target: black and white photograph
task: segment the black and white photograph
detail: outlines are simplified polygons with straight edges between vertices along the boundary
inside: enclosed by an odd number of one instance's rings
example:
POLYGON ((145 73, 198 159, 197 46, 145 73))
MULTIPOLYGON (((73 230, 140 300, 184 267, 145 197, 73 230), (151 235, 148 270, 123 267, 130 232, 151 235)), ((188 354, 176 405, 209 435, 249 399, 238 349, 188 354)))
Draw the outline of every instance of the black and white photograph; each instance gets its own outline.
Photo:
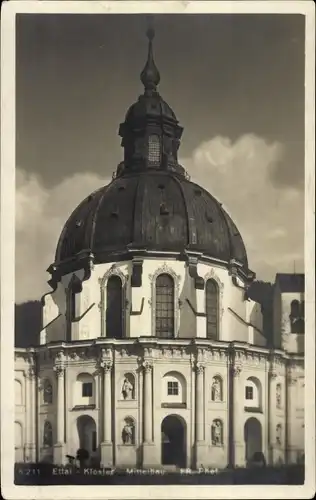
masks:
POLYGON ((226 485, 222 498, 248 498, 234 486, 250 487, 256 498, 286 498, 272 486, 281 484, 287 498, 311 498, 315 492, 315 388, 314 193, 313 125, 314 87, 306 79, 313 74, 314 55, 307 42, 315 47, 313 2, 18 2, 4 4, 1 26, 2 74, 1 251, 1 394, 2 424, 1 477, 10 498, 63 498, 67 485, 67 498, 145 498, 151 490, 152 498, 216 498, 216 487, 226 485))

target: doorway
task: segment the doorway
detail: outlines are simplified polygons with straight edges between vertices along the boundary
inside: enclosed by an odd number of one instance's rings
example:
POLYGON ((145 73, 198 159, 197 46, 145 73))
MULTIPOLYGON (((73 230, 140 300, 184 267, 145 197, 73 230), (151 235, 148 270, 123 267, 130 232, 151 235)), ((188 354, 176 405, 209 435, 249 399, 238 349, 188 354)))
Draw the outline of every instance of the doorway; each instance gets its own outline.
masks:
POLYGON ((96 456, 97 448, 97 441, 96 424, 93 418, 87 415, 81 415, 77 420, 77 427, 79 442, 79 448, 87 450, 90 459, 92 459, 96 456))
POLYGON ((252 417, 246 421, 244 429, 245 449, 245 457, 247 462, 253 459, 255 453, 262 453, 262 430, 260 422, 256 418, 252 417))
POLYGON ((162 465, 174 465, 178 467, 186 467, 186 423, 182 417, 175 415, 169 415, 163 419, 161 426, 161 459, 162 465))

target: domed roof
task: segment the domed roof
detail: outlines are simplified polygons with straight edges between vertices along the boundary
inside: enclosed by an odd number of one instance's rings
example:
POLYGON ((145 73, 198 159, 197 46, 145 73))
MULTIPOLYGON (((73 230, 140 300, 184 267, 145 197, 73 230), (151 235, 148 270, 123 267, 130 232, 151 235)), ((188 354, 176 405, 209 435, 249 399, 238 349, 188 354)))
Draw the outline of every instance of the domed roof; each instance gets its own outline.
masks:
POLYGON ((178 162, 178 150, 183 130, 170 106, 162 99, 157 90, 160 76, 153 59, 152 50, 153 30, 148 30, 149 45, 147 62, 141 74, 141 80, 144 85, 144 93, 129 109, 119 131, 124 149, 124 159, 117 168, 116 176, 111 183, 88 196, 75 210, 65 225, 57 245, 55 265, 78 261, 83 254, 93 254, 95 263, 107 262, 122 259, 129 251, 175 252, 182 254, 189 251, 200 253, 208 257, 226 262, 237 260, 244 270, 248 270, 246 250, 241 236, 234 223, 218 201, 203 188, 189 181, 184 169, 178 162))
POLYGON ((125 121, 126 123, 133 122, 133 124, 135 120, 141 120, 150 116, 156 117, 157 116, 162 116, 166 119, 176 120, 176 116, 174 112, 170 106, 164 101, 158 93, 149 96, 141 95, 138 100, 129 109, 126 115, 125 121))
POLYGON ((248 265, 245 247, 241 236, 234 223, 218 201, 203 188, 181 176, 171 172, 153 171, 132 174, 116 178, 108 185, 96 191, 86 198, 71 215, 64 228, 57 246, 56 263, 72 258, 84 250, 91 252, 98 263, 108 260, 133 248, 145 250, 183 252, 187 250, 200 252, 207 256, 227 262, 233 259, 237 260, 247 269, 248 265))

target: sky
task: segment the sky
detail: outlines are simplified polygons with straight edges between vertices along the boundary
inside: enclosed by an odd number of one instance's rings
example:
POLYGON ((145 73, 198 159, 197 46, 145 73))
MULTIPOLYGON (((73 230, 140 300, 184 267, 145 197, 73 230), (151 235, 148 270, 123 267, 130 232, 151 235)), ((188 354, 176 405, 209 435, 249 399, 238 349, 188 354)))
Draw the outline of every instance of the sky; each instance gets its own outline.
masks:
MULTIPOLYGON (((191 176, 191 180, 200 184, 215 196, 232 217, 243 236, 250 266, 260 280, 273 281, 277 272, 304 272, 304 52, 305 36, 303 16, 286 14, 280 15, 213 14, 209 15, 155 15, 155 21, 154 57, 161 76, 159 92, 172 108, 184 130, 179 152, 180 162, 191 176)), ((127 110, 143 91, 139 76, 147 56, 146 15, 118 15, 24 14, 17 16, 16 38, 16 299, 18 303, 38 299, 49 289, 47 268, 53 261, 58 238, 66 219, 83 198, 98 187, 108 183, 123 155, 118 130, 127 110)))

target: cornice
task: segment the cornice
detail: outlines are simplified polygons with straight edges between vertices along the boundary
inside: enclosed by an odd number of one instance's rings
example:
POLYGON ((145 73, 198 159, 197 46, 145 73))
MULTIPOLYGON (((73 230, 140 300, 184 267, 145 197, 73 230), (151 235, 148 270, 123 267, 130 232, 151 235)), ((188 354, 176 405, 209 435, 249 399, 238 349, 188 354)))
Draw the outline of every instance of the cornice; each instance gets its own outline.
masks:
POLYGON ((199 359, 233 363, 238 360, 250 366, 260 366, 264 363, 269 363, 270 372, 274 367, 281 371, 286 368, 300 369, 304 367, 304 357, 299 355, 291 355, 279 349, 272 349, 255 346, 241 342, 234 342, 214 341, 207 339, 157 339, 150 337, 143 337, 132 339, 108 339, 100 338, 95 340, 77 341, 69 343, 63 342, 54 343, 30 349, 19 349, 15 351, 15 360, 20 358, 30 363, 34 363, 36 354, 40 361, 40 365, 53 363, 63 352, 63 361, 73 363, 86 361, 90 362, 103 355, 107 351, 107 358, 115 358, 121 361, 127 361, 133 357, 149 357, 159 360, 168 358, 173 360, 182 359, 192 356, 199 359))
POLYGON ((79 270, 85 270, 85 276, 82 281, 89 279, 91 272, 95 265, 107 263, 114 263, 130 261, 134 259, 164 259, 182 261, 188 261, 189 257, 198 259, 198 263, 210 264, 225 269, 230 272, 232 268, 236 269, 236 273, 243 282, 253 281, 255 274, 251 271, 245 271, 242 264, 236 261, 225 261, 211 257, 204 253, 186 248, 178 250, 172 251, 150 250, 146 248, 136 248, 131 247, 123 251, 109 251, 93 255, 89 249, 83 251, 71 258, 51 264, 47 270, 51 275, 51 280, 48 282, 53 289, 57 289, 57 285, 63 276, 79 270))

